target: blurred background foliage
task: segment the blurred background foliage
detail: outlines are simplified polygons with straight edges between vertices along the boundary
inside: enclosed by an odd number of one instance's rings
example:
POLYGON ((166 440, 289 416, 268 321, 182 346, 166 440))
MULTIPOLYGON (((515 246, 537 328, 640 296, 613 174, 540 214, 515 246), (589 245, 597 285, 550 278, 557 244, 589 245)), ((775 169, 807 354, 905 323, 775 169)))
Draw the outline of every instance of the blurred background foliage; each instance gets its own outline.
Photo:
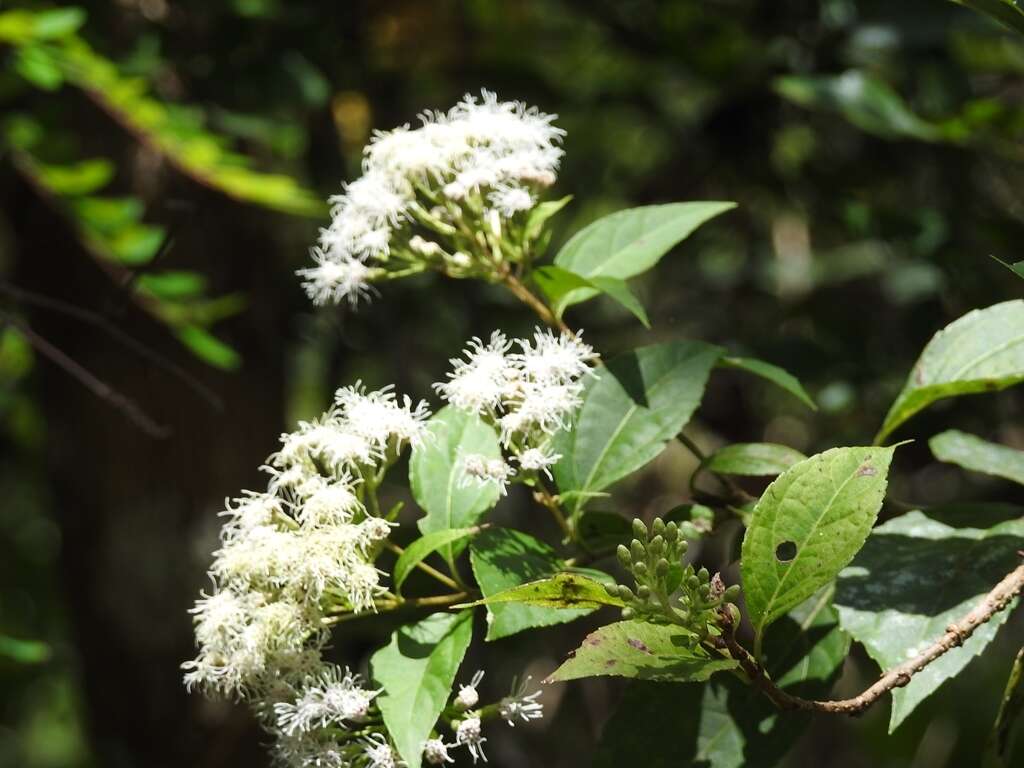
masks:
MULTIPOLYGON (((202 583, 223 497, 261 482, 256 469, 287 423, 321 412, 333 388, 356 379, 425 397, 464 338, 499 327, 525 334, 532 320, 496 288, 424 277, 384 286, 380 298, 357 313, 313 312, 293 275, 326 217, 325 198, 359 170, 361 148, 371 135, 485 87, 560 115, 567 153, 555 194, 575 196, 558 223, 555 242, 601 214, 630 205, 677 200, 734 199, 740 208, 706 226, 635 287, 649 308, 654 331, 647 333, 619 306, 603 298, 570 310, 569 319, 606 353, 658 338, 700 337, 784 366, 799 376, 821 406, 814 414, 780 392, 731 372, 718 372, 690 434, 708 449, 729 441, 775 441, 807 452, 869 441, 917 355, 932 333, 965 311, 1024 294, 1024 282, 998 263, 1024 260, 1024 41, 1019 4, 1008 0, 702 0, 455 0, 327 3, 310 0, 123 0, 75 8, 12 2, 0 9, 0 597, 0 767, 262 766, 260 736, 242 710, 184 695, 177 666, 192 653, 187 608, 202 583)), ((787 759, 791 765, 926 767, 976 765, 1024 627, 1018 616, 981 660, 923 705, 893 737, 885 737, 885 706, 858 720, 814 718, 787 759)), ((1012 390, 993 397, 962 399, 919 416, 897 436, 920 438, 901 452, 889 497, 914 506, 969 500, 955 515, 988 515, 988 500, 1024 501, 1009 484, 933 463, 923 439, 951 425, 1024 448, 1024 401, 1012 390)), ((589 765, 623 690, 614 681, 548 688, 542 725, 493 735, 495 765, 589 765)), ((466 669, 486 663, 495 695, 513 673, 545 674, 584 634, 580 623, 494 647, 474 648, 466 669)), ((690 458, 672 449, 617 491, 618 510, 649 517, 686 502, 690 458)), ((383 634, 355 622, 334 646, 348 658, 366 656, 383 634)), ((838 686, 848 694, 877 673, 858 650, 838 686)), ((526 528, 527 504, 514 497, 498 514, 526 528)))

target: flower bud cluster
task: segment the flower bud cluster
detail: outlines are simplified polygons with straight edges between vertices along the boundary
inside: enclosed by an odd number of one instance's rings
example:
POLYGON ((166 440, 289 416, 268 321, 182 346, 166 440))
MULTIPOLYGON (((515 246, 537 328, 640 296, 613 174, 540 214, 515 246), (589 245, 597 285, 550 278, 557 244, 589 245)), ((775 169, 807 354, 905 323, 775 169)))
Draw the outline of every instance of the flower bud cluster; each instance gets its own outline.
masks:
POLYGON ((420 115, 421 126, 412 130, 408 125, 386 132, 376 132, 364 152, 363 176, 347 185, 342 194, 331 198, 332 220, 311 252, 315 265, 298 271, 306 291, 315 304, 355 303, 369 295, 373 282, 433 268, 455 277, 481 277, 493 279, 505 262, 523 262, 531 238, 540 234, 525 225, 541 191, 554 183, 562 152, 559 145, 564 132, 551 124, 554 118, 518 102, 500 102, 492 92, 483 91, 481 99, 468 95, 448 112, 427 112, 420 115))
POLYGON ((572 417, 581 404, 585 375, 591 375, 597 354, 577 336, 536 329, 532 340, 523 339, 509 340, 499 331, 493 332, 487 344, 478 338, 471 339, 462 358, 451 359, 453 369, 448 375, 448 380, 434 385, 439 394, 455 407, 478 415, 499 430, 506 457, 492 458, 472 454, 461 457, 464 481, 496 484, 504 494, 508 482, 517 476, 529 481, 541 473, 551 476, 550 468, 562 457, 549 449, 551 437, 557 432, 568 428, 572 417))
POLYGON ((716 616, 721 607, 736 600, 739 594, 739 586, 726 587, 719 574, 711 575, 705 567, 695 570, 691 564, 681 562, 688 546, 675 522, 666 522, 656 517, 649 530, 640 518, 633 521, 633 538, 629 546, 620 544, 616 550, 619 563, 634 577, 635 589, 622 585, 610 585, 606 588, 609 594, 624 600, 623 618, 679 625, 691 631, 698 640, 715 633, 716 616))

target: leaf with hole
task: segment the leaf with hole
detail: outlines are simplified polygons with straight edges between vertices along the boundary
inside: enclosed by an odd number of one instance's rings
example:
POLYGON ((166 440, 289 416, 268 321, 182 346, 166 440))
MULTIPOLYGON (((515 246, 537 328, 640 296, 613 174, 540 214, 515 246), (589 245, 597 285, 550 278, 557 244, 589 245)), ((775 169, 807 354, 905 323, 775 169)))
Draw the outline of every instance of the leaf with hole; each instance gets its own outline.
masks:
POLYGON ((390 643, 375 653, 370 662, 373 677, 384 689, 376 701, 389 734, 408 768, 420 768, 423 741, 428 738, 448 700, 456 674, 471 640, 472 628, 472 611, 457 613, 436 613, 412 625, 401 627, 392 634, 390 643))
MULTIPOLYGON (((710 370, 721 355, 721 348, 695 341, 676 341, 637 349, 615 358, 595 371, 596 376, 588 380, 582 397, 583 403, 569 429, 556 434, 551 449, 563 457, 554 467, 554 476, 563 500, 572 492, 592 493, 601 490, 643 466, 660 454, 666 443, 683 428, 700 402, 710 370)), ((585 502, 585 496, 576 496, 566 507, 577 512, 585 502)))
POLYGON ((620 621, 600 628, 586 637, 582 644, 545 682, 560 682, 587 677, 607 675, 659 681, 698 681, 708 679, 713 673, 737 668, 739 663, 732 659, 712 658, 700 645, 696 637, 680 627, 654 624, 642 621, 620 621))
MULTIPOLYGON (((470 554, 473 573, 485 599, 528 583, 534 583, 553 576, 564 568, 564 563, 548 545, 527 534, 509 528, 493 528, 484 532, 471 543, 470 554)), ((485 603, 488 615, 486 640, 496 640, 530 628, 543 627, 572 621, 593 612, 594 607, 564 608, 518 602, 485 603)))
MULTIPOLYGON (((735 207, 732 202, 687 202, 647 206, 619 211, 594 222, 578 232, 564 245, 555 258, 555 265, 589 280, 596 278, 615 278, 622 280, 641 274, 656 265, 664 255, 706 221, 735 207)), ((556 304, 556 313, 561 314, 567 307, 593 297, 597 292, 594 288, 580 287, 566 293, 556 304)))
POLYGON ((832 581, 862 547, 875 521, 885 493, 888 470, 895 448, 851 447, 831 449, 794 465, 771 483, 755 506, 742 544, 741 563, 742 581, 749 614, 759 646, 765 629, 774 621, 832 581))
POLYGON ((929 446, 933 454, 939 461, 955 464, 968 470, 1008 479, 1016 483, 1024 485, 1024 452, 987 441, 975 436, 956 430, 948 430, 929 439, 929 446))
POLYGON ((932 403, 943 398, 1001 390, 1024 381, 1024 300, 1012 300, 968 313, 937 333, 926 346, 896 400, 891 407, 875 441, 881 442, 905 421, 932 403))
MULTIPOLYGON (((913 511, 880 525, 852 564, 838 579, 835 600, 842 627, 853 636, 885 671, 907 661, 942 637, 950 624, 972 610, 1001 579, 1020 564, 1019 550, 1024 546, 1024 520, 1013 520, 985 529, 966 527, 955 528, 932 519, 925 512, 913 511)), ((898 727, 920 702, 960 671, 992 641, 1000 625, 1006 621, 1010 610, 1002 610, 980 626, 962 646, 951 650, 914 675, 907 686, 894 689, 889 731, 898 727)))

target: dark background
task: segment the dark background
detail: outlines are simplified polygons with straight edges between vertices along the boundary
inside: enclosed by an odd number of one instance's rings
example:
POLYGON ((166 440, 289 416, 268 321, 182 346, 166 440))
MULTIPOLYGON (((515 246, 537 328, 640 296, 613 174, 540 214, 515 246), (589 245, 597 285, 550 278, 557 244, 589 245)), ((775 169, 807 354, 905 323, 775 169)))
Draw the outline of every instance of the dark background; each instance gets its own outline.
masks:
MULTIPOLYGON (((695 336, 773 361, 797 373, 822 407, 817 414, 747 378, 716 372, 692 433, 702 444, 770 439, 806 451, 868 443, 921 348, 936 330, 965 312, 1024 294, 1024 283, 989 257, 1023 259, 1024 38, 946 1, 758 0, 475 0, 468 2, 314 2, 310 0, 124 0, 88 5, 80 36, 165 103, 189 104, 206 131, 229 138, 254 168, 288 174, 323 199, 356 173, 370 129, 392 127, 485 87, 559 115, 567 154, 554 194, 575 196, 557 226, 556 241, 600 214, 631 205, 679 200, 734 199, 740 208, 706 225, 635 287, 651 311, 651 333, 603 299, 576 309, 569 319, 605 354, 654 339, 695 336)), ((116 170, 104 193, 134 196, 167 244, 148 264, 110 262, 84 243, 76 213, 41 189, 9 137, 0 165, 0 635, 45 642, 49 656, 30 664, 0 655, 0 767, 264 766, 263 739, 241 707, 185 695, 177 666, 193 653, 188 608, 202 585, 224 498, 261 483, 258 467, 283 429, 324 409, 333 388, 359 379, 425 398, 465 338, 499 328, 525 334, 534 321, 495 288, 427 276, 390 285, 358 313, 312 310, 293 275, 327 217, 294 215, 233 198, 181 171, 169 156, 110 117, 85 90, 68 82, 48 91, 25 82, 7 45, 0 91, 3 119, 30 117, 42 127, 38 153, 52 163, 103 155, 116 170), (181 318, 157 318, 132 277, 160 268, 202 274, 209 296, 237 296, 245 305, 203 316, 206 328, 240 356, 212 364, 177 339, 181 318), (139 406, 164 434, 157 437, 40 350, 49 344, 139 406), (126 332, 145 352, 120 342, 126 332)), ((857 720, 817 717, 789 757, 792 765, 933 767, 976 764, 1023 628, 1018 618, 960 678, 944 686, 894 736, 886 738, 887 704, 857 720)), ((942 405, 916 418, 896 436, 919 438, 900 452, 889 496, 914 505, 961 499, 1024 501, 1021 490, 933 463, 925 438, 951 425, 1023 448, 1021 397, 1012 392, 942 405)), ((492 765, 585 766, 623 687, 600 679, 548 690, 546 720, 492 736, 492 765)), ((541 676, 584 635, 579 623, 471 651, 464 672, 486 663, 490 696, 524 666, 541 676)), ((673 449, 618 495, 625 515, 652 515, 686 500, 687 457, 673 449)), ((355 621, 333 644, 341 657, 366 659, 387 628, 355 621)), ((875 673, 857 649, 838 690, 852 693, 875 673)), ((535 513, 515 497, 502 513, 512 520, 535 513)))

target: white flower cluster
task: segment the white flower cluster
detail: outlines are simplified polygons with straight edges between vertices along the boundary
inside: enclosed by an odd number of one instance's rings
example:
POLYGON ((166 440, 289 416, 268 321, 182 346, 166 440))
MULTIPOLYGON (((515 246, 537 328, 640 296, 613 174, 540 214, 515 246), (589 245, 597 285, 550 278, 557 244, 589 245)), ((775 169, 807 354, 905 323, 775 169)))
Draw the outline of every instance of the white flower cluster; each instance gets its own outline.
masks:
POLYGON ((266 493, 247 492, 227 505, 219 549, 210 570, 214 591, 200 597, 193 609, 198 657, 183 664, 186 686, 212 694, 250 699, 268 730, 278 737, 277 754, 283 764, 301 768, 351 765, 356 757, 375 766, 398 765, 385 759, 385 742, 335 744, 330 732, 364 721, 378 691, 364 689, 358 676, 323 661, 320 651, 326 641, 325 614, 326 610, 363 611, 374 608, 374 599, 384 591, 374 561, 393 524, 367 510, 363 498, 367 485, 376 483, 406 445, 419 445, 426 435, 427 405, 398 400, 390 388, 368 393, 359 383, 336 392, 335 404, 323 417, 281 437, 281 449, 269 457, 265 468, 271 476, 266 493))
POLYGON ((371 282, 433 266, 457 277, 486 272, 485 261, 495 258, 494 244, 486 241, 487 232, 496 238, 524 219, 523 214, 535 205, 538 191, 553 184, 563 151, 558 147, 564 132, 551 124, 554 118, 518 102, 500 102, 492 92, 483 91, 481 99, 468 95, 448 112, 423 112, 419 128, 404 126, 388 132, 376 132, 364 155, 362 177, 346 185, 343 194, 332 197, 332 223, 322 231, 312 254, 315 265, 298 271, 306 291, 315 304, 355 303, 369 295, 371 282))
POLYGON ((546 473, 550 478, 550 468, 562 457, 550 452, 548 445, 553 434, 569 427, 571 418, 580 405, 584 376, 592 373, 592 366, 599 356, 576 336, 537 329, 532 340, 509 340, 499 331, 493 332, 487 344, 477 337, 471 340, 462 358, 451 359, 453 369, 448 375, 448 380, 434 385, 439 394, 455 407, 480 415, 500 430, 502 443, 509 455, 508 460, 472 454, 462 457, 463 479, 468 482, 493 483, 504 493, 508 482, 519 473, 546 473))
MULTIPOLYGON (((452 723, 455 730, 455 741, 449 744, 438 738, 425 741, 423 752, 424 761, 431 766, 455 762, 447 750, 461 746, 465 746, 474 763, 479 760, 488 761, 482 746, 487 741, 482 732, 482 718, 480 712, 471 711, 479 701, 478 687, 483 677, 483 671, 476 671, 468 685, 460 686, 458 694, 451 703, 454 708, 467 713, 464 718, 452 723)), ((512 692, 497 703, 500 716, 513 728, 517 720, 527 722, 543 717, 543 705, 537 701, 542 691, 527 693, 531 678, 527 677, 519 684, 513 683, 512 692)))

